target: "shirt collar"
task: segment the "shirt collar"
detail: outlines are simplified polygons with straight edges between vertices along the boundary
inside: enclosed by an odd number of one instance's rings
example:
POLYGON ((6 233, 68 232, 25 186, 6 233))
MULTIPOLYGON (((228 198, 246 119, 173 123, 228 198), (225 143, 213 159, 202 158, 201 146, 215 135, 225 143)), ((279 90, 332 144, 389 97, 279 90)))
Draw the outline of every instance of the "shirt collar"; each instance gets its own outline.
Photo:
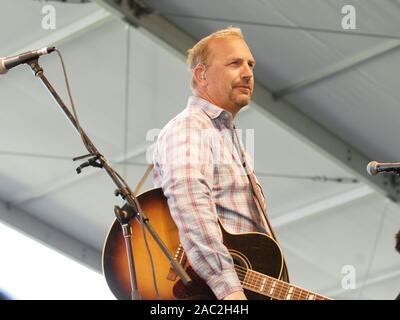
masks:
POLYGON ((219 117, 227 119, 232 119, 232 114, 229 112, 219 107, 200 97, 196 96, 190 96, 188 102, 188 107, 194 106, 198 106, 199 107, 213 120, 214 120, 219 117))

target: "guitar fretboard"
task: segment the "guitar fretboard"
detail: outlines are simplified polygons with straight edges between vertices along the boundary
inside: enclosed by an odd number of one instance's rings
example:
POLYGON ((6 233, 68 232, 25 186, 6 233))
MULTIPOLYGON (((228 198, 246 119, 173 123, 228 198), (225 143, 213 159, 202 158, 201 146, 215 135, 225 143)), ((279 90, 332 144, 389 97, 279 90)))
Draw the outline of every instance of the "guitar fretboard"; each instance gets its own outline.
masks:
POLYGON ((244 268, 235 264, 235 268, 241 282, 243 288, 278 300, 330 300, 329 298, 292 285, 291 284, 257 272, 250 269, 244 268))

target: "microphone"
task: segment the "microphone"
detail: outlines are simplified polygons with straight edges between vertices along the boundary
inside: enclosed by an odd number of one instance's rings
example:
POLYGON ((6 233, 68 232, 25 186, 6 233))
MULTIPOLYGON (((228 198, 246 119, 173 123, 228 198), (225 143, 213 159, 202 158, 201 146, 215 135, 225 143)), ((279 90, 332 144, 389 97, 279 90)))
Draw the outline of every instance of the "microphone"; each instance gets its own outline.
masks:
POLYGON ((29 61, 37 58, 43 55, 45 55, 55 51, 56 47, 45 47, 43 48, 23 53, 22 54, 10 57, 0 58, 0 74, 4 74, 8 72, 8 70, 12 69, 12 68, 29 61))
POLYGON ((367 168, 367 172, 371 175, 377 175, 378 173, 385 172, 394 172, 399 173, 400 171, 400 162, 394 163, 379 163, 375 161, 372 161, 368 163, 367 168))

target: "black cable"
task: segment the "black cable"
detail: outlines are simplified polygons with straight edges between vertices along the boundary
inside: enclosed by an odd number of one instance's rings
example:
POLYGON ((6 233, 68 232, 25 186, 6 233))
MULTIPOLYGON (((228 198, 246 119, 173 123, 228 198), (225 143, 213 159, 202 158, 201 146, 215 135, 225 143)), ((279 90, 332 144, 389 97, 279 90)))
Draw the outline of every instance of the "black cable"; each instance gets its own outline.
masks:
MULTIPOLYGON (((257 171, 255 172, 256 176, 265 177, 277 178, 292 179, 297 179, 317 181, 324 182, 328 182, 349 183, 359 183, 359 180, 355 178, 347 177, 338 177, 316 176, 304 176, 298 175, 280 174, 268 173, 257 171)), ((146 166, 146 167, 150 164, 139 162, 123 162, 123 164, 125 164, 135 166, 146 166)))
POLYGON ((68 94, 70 101, 73 113, 74 116, 76 121, 77 127, 81 137, 82 141, 87 149, 89 150, 89 152, 93 153, 93 151, 90 146, 90 145, 84 136, 75 107, 71 93, 68 77, 66 71, 65 65, 61 54, 59 50, 56 47, 55 51, 58 55, 61 61, 64 77, 67 89, 68 94))
POLYGON ((298 175, 278 174, 259 172, 257 172, 256 175, 259 176, 269 177, 276 178, 298 179, 317 181, 326 182, 350 183, 358 183, 359 181, 358 179, 345 177, 335 177, 335 178, 324 176, 302 176, 298 175))
MULTIPOLYGON (((161 299, 158 288, 155 275, 155 270, 152 255, 149 247, 147 238, 144 227, 144 223, 142 215, 139 214, 140 224, 146 248, 150 261, 152 272, 152 277, 153 283, 158 299, 161 300, 161 299)), ((137 212, 142 212, 139 202, 137 201, 136 197, 133 197, 134 200, 137 207, 137 212)), ((122 183, 129 189, 122 177, 116 172, 115 173, 122 183)))

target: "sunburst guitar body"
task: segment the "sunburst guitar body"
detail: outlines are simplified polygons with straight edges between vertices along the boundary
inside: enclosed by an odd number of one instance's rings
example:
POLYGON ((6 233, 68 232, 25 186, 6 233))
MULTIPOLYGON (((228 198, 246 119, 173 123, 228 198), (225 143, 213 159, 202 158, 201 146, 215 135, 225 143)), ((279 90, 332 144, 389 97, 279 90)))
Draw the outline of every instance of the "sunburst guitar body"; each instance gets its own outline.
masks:
MULTIPOLYGON (((131 241, 138 288, 142 299, 151 300, 160 298, 164 300, 195 299, 217 299, 205 282, 196 274, 188 263, 186 256, 179 240, 178 230, 170 214, 168 203, 160 187, 146 191, 137 197, 143 211, 149 219, 150 224, 175 258, 184 268, 192 279, 192 285, 188 287, 184 285, 172 268, 169 262, 149 233, 145 231, 146 236, 154 264, 155 277, 159 293, 158 298, 154 285, 151 265, 145 242, 141 225, 137 219, 133 219, 131 225, 132 236, 131 241)), ((220 224, 223 236, 223 242, 228 249, 233 259, 236 271, 246 294, 249 299, 328 300, 328 298, 295 286, 282 280, 284 273, 284 266, 283 257, 279 246, 274 239, 264 234, 255 232, 239 234, 233 234, 229 232, 220 224)), ((129 270, 124 238, 120 224, 116 219, 110 229, 104 245, 102 259, 104 276, 110 289, 117 299, 130 299, 131 291, 129 270)))

